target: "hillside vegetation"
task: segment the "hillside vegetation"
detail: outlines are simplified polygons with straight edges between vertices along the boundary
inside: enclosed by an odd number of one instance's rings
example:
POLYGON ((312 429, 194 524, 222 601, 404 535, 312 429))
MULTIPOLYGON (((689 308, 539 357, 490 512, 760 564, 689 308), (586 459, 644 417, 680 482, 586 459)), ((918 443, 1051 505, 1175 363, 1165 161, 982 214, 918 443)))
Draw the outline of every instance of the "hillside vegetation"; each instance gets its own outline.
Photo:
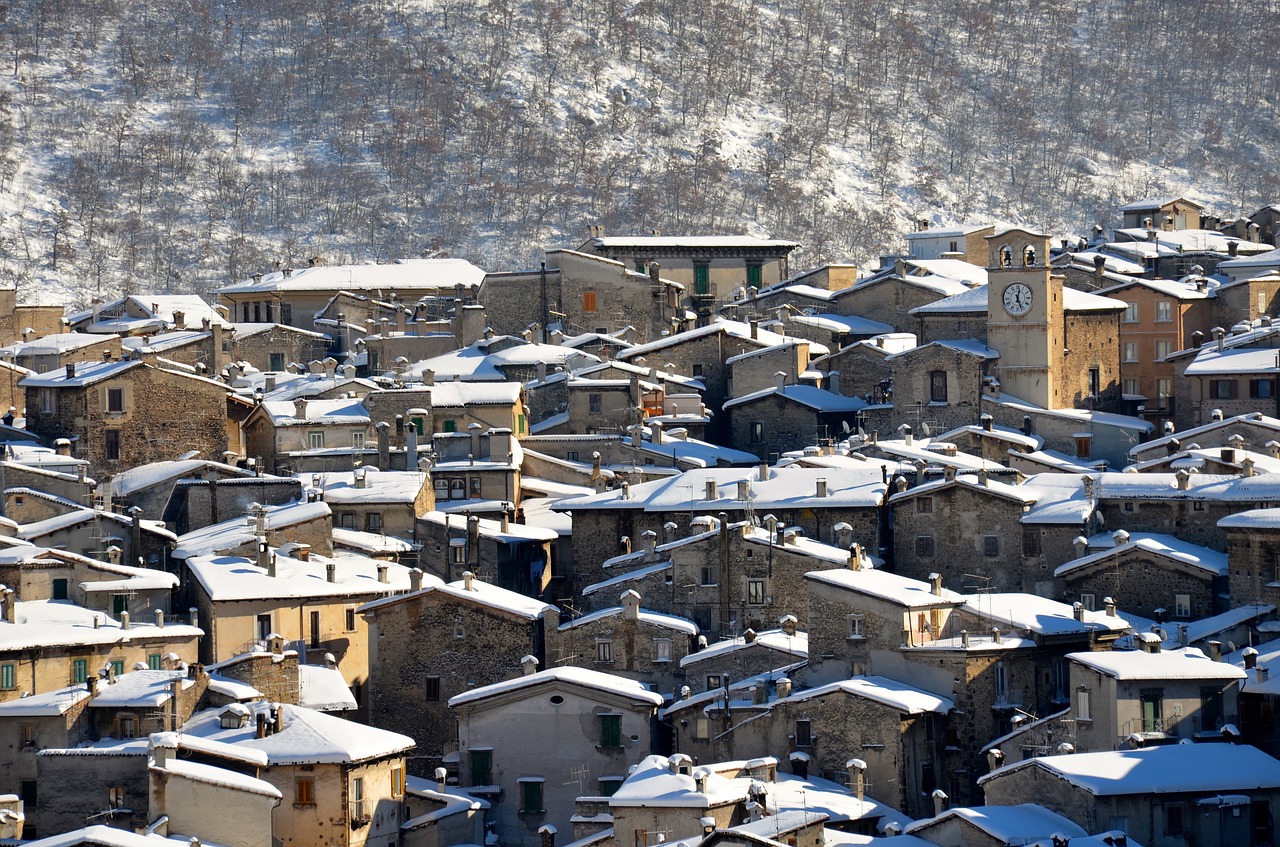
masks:
POLYGON ((942 222, 993 217, 1025 221, 1064 234, 1115 221, 1115 206, 1153 193, 1191 194, 1228 216, 1279 197, 1280 15, 1272 2, 1209 4, 1196 0, 894 0, 880 3, 728 0, 231 0, 9 0, 0 13, 0 282, 14 282, 28 300, 63 296, 77 302, 122 291, 203 291, 279 262, 298 263, 317 253, 330 262, 429 255, 461 255, 490 270, 528 265, 547 247, 578 244, 592 222, 612 233, 746 232, 801 241, 794 267, 829 261, 862 261, 902 247, 901 234, 920 216, 942 222))

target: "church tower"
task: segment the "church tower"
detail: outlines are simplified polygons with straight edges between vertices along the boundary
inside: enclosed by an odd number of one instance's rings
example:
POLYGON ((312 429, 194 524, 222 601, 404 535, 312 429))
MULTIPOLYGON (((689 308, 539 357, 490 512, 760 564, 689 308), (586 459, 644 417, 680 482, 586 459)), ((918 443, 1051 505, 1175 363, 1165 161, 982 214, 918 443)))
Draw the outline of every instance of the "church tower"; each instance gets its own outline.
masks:
POLYGON ((986 236, 988 251, 988 344, 999 352, 996 371, 1002 392, 1044 408, 1056 408, 1062 405, 1063 375, 1057 372, 1065 347, 1065 328, 1063 294, 1063 277, 1052 275, 1049 266, 1049 236, 1014 227, 986 236))

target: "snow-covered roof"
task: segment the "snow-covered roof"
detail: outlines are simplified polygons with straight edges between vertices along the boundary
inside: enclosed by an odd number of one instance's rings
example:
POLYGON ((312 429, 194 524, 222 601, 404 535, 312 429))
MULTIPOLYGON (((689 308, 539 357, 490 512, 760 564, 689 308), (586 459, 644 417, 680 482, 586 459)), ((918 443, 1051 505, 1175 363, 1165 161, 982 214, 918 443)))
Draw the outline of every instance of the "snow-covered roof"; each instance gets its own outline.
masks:
POLYGON ((863 568, 858 571, 847 569, 834 569, 810 572, 805 574, 806 579, 827 584, 851 591, 885 600, 909 608, 924 608, 948 606, 955 607, 965 603, 965 596, 945 588, 934 594, 929 583, 881 570, 863 568))
POLYGON ((788 654, 799 659, 806 659, 808 655, 808 634, 803 631, 797 631, 791 636, 781 629, 772 629, 756 633, 751 642, 741 635, 723 639, 682 658, 679 665, 683 668, 709 660, 718 660, 730 654, 750 649, 764 649, 788 654))
POLYGON ((842 692, 895 708, 905 714, 919 714, 927 712, 946 714, 955 708, 954 702, 950 699, 883 676, 866 676, 851 678, 796 692, 785 699, 789 702, 796 702, 837 692, 842 692))
MULTIPOLYGON (((696 636, 699 631, 697 624, 685 618, 643 609, 637 611, 639 621, 646 624, 679 632, 689 636, 696 636)), ((598 621, 623 615, 625 610, 623 606, 615 606, 587 614, 559 626, 560 631, 567 631, 594 623, 598 621)))
POLYGON ((172 700, 172 686, 175 681, 184 689, 189 688, 194 684, 183 671, 139 670, 124 673, 117 676, 113 685, 100 685, 97 695, 89 706, 93 708, 139 708, 143 707, 156 708, 172 700))
POLYGON ((907 828, 905 832, 909 834, 921 831, 952 818, 961 819, 985 833, 998 843, 1010 845, 1029 844, 1036 840, 1056 835, 1068 837, 1074 845, 1075 839, 1088 834, 1083 828, 1064 816, 1036 804, 992 805, 972 808, 966 807, 953 807, 934 817, 918 821, 907 828))
POLYGON ((786 316, 786 323, 812 327, 832 332, 874 336, 884 333, 892 333, 894 329, 891 325, 854 315, 823 314, 795 314, 786 316))
POLYGON ((1108 548, 1067 562, 1055 568, 1055 576, 1060 577, 1132 551, 1142 551, 1171 559, 1214 574, 1227 575, 1227 561, 1226 554, 1167 535, 1148 533, 1132 533, 1128 542, 1116 545, 1112 536, 1107 535, 1103 538, 1112 542, 1108 548))
POLYGON ((1120 212, 1156 210, 1175 203, 1179 203, 1199 210, 1205 208, 1203 205, 1178 196, 1165 196, 1161 197, 1151 197, 1132 202, 1120 207, 1120 212))
MULTIPOLYGON (((482 518, 476 518, 477 528, 482 537, 506 543, 515 543, 529 541, 540 542, 555 541, 559 536, 555 531, 536 526, 509 521, 505 530, 501 521, 482 518)), ((461 532, 465 532, 467 521, 456 516, 440 511, 429 511, 420 516, 418 520, 439 526, 451 526, 461 532)))
POLYGON ((894 503, 924 495, 931 495, 950 488, 962 488, 985 494, 989 493, 1028 506, 1033 505, 1036 501, 1036 492, 1021 485, 1013 485, 988 478, 985 482, 980 481, 978 476, 970 474, 961 474, 951 480, 943 479, 930 481, 890 496, 889 502, 894 503))
POLYGON ((331 711, 344 711, 358 709, 358 704, 339 669, 301 663, 298 667, 299 681, 299 706, 324 712, 331 711))
MULTIPOLYGON (((328 557, 312 553, 305 562, 286 553, 291 548, 283 547, 271 552, 276 556, 276 576, 271 576, 251 559, 238 556, 192 556, 187 559, 187 566, 193 577, 213 602, 338 597, 370 597, 404 591, 410 587, 409 568, 355 554, 338 554, 328 557), (334 581, 328 581, 327 567, 335 564, 334 581), (379 568, 385 568, 387 582, 379 581, 379 568)), ((424 580, 438 579, 424 574, 424 580)))
POLYGON ((568 665, 524 675, 500 682, 476 688, 450 698, 448 705, 453 708, 499 695, 520 691, 539 686, 571 686, 584 688, 629 700, 640 706, 659 707, 664 701, 663 696, 651 691, 642 683, 616 675, 568 665))
POLYGON ((187 459, 183 460, 158 461, 136 466, 114 474, 110 480, 111 492, 114 497, 124 497, 139 491, 170 480, 197 477, 209 471, 217 473, 219 477, 226 476, 245 478, 255 477, 254 472, 219 462, 201 459, 187 459))
POLYGON ((433 594, 447 601, 459 600, 484 606, 530 620, 537 620, 546 612, 555 610, 554 606, 518 593, 475 579, 471 579, 471 588, 466 588, 466 579, 444 584, 430 584, 434 578, 424 574, 424 587, 421 591, 375 600, 360 607, 360 611, 367 612, 392 604, 433 594))
POLYGON ((1206 299, 1209 295, 1207 290, 1196 286, 1193 282, 1185 282, 1181 280, 1151 279, 1140 277, 1134 277, 1120 284, 1108 287, 1098 292, 1100 296, 1108 296, 1114 292, 1119 292, 1132 287, 1140 287, 1149 289, 1179 300, 1199 300, 1206 299))
MULTIPOLYGON (((988 291, 986 286, 979 286, 937 301, 914 308, 909 313, 913 315, 959 313, 986 313, 988 308, 988 291)), ((1068 312, 1083 311, 1123 311, 1128 305, 1122 301, 1082 291, 1064 286, 1063 291, 1063 309, 1068 312)))
MULTIPOLYGON (((256 538, 255 528, 247 524, 243 517, 238 517, 186 533, 180 537, 172 555, 179 558, 201 555, 212 555, 222 551, 233 550, 250 543, 256 538)), ((331 508, 322 501, 310 502, 300 501, 276 506, 267 506, 265 512, 265 526, 268 533, 311 521, 331 517, 331 508)))
POLYGON ((965 611, 983 619, 1002 623, 1016 631, 1029 632, 1045 636, 1073 634, 1091 631, 1125 632, 1131 627, 1123 618, 1108 615, 1104 612, 1084 611, 1084 621, 1075 620, 1073 606, 1029 593, 991 593, 969 595, 964 604, 965 611))
POLYGON ((746 404, 775 395, 780 396, 821 413, 846 413, 855 412, 867 408, 869 404, 861 398, 841 395, 809 385, 799 384, 792 384, 779 388, 774 386, 732 399, 723 403, 723 408, 727 409, 746 404))
POLYGON ((282 797, 281 791, 269 782, 224 768, 177 758, 168 758, 162 767, 152 767, 180 777, 204 783, 278 799, 282 797))
POLYGON ((673 334, 645 344, 635 346, 619 352, 617 358, 623 360, 629 360, 696 339, 717 334, 722 334, 759 347, 768 347, 790 342, 800 342, 808 345, 811 355, 816 356, 828 353, 828 348, 821 344, 805 339, 782 335, 757 327, 756 337, 752 339, 752 328, 748 323, 725 319, 719 319, 701 327, 673 334))
POLYGON ((370 423, 370 416, 361 401, 347 398, 339 399, 313 399, 294 401, 264 401, 260 406, 275 427, 308 426, 327 424, 366 425, 370 423))
POLYGON ((159 639, 177 641, 198 639, 204 633, 200 628, 178 623, 167 623, 162 628, 145 621, 134 621, 128 629, 102 612, 87 609, 68 601, 19 601, 15 603, 15 624, 0 622, 0 651, 22 650, 36 647, 110 645, 159 639))
POLYGON ((978 784, 1002 777, 1020 768, 1038 767, 1095 796, 1112 796, 1136 794, 1165 794, 1237 791, 1280 787, 1280 761, 1251 746, 1228 744, 1173 744, 1133 750, 1080 753, 1033 758, 1009 765, 981 777, 978 784))
POLYGON ((89 694, 86 685, 81 684, 33 694, 29 696, 10 700, 0 703, 0 719, 8 717, 27 717, 63 715, 74 706, 88 698, 89 694))
POLYGON ((1246 678, 1245 672, 1231 664, 1211 660, 1196 648, 1149 653, 1142 650, 1085 652, 1068 654, 1067 658, 1100 673, 1121 680, 1242 680, 1246 678))
POLYGON ((627 778, 609 799, 609 807, 662 807, 705 808, 739 802, 748 797, 749 781, 725 778, 711 769, 698 768, 703 779, 702 791, 693 776, 675 772, 667 757, 650 755, 636 765, 627 778))
POLYGON ((758 248, 791 250, 799 246, 798 242, 779 239, 769 239, 743 235, 687 236, 672 236, 653 235, 649 236, 602 236, 590 238, 589 243, 601 248, 633 248, 650 250, 700 248, 754 249, 758 248))
MULTIPOLYGON (((251 718, 244 727, 226 728, 221 726, 220 709, 209 709, 193 715, 183 727, 183 734, 198 736, 226 743, 235 744, 265 753, 271 766, 302 764, 353 763, 404 753, 414 747, 414 741, 409 737, 290 704, 274 704, 275 709, 283 709, 283 728, 261 739, 256 738, 255 720, 251 718)), ((267 714, 273 703, 255 702, 245 705, 255 714, 267 714)))
POLYGON ((382 290, 431 292, 436 291, 453 291, 455 284, 475 289, 484 278, 484 270, 463 259, 445 258, 441 259, 411 259, 385 264, 337 265, 321 265, 293 270, 287 276, 282 270, 269 273, 256 280, 251 279, 217 289, 218 294, 251 294, 278 291, 325 291, 376 292, 382 290))

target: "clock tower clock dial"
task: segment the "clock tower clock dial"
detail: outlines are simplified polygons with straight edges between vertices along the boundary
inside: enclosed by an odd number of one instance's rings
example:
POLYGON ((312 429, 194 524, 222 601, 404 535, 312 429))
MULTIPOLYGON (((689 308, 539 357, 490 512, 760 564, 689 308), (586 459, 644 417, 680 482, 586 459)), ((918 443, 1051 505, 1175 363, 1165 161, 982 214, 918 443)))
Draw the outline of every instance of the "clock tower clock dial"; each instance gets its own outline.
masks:
POLYGON ((1004 308, 1010 315, 1019 316, 1023 315, 1030 311, 1033 301, 1032 289, 1024 283, 1017 282, 1007 286, 1004 290, 1002 300, 1004 308))

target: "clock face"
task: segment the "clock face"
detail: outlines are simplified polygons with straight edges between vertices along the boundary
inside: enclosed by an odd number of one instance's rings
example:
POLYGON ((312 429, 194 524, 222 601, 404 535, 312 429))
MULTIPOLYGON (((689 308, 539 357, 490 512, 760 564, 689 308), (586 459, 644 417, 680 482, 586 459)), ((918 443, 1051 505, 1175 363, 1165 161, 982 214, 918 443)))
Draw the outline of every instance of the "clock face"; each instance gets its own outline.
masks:
POLYGON ((1003 306, 1010 315, 1025 315, 1032 307, 1033 296, 1032 290, 1026 285, 1022 283, 1014 283, 1005 288, 1003 295, 1003 306))

